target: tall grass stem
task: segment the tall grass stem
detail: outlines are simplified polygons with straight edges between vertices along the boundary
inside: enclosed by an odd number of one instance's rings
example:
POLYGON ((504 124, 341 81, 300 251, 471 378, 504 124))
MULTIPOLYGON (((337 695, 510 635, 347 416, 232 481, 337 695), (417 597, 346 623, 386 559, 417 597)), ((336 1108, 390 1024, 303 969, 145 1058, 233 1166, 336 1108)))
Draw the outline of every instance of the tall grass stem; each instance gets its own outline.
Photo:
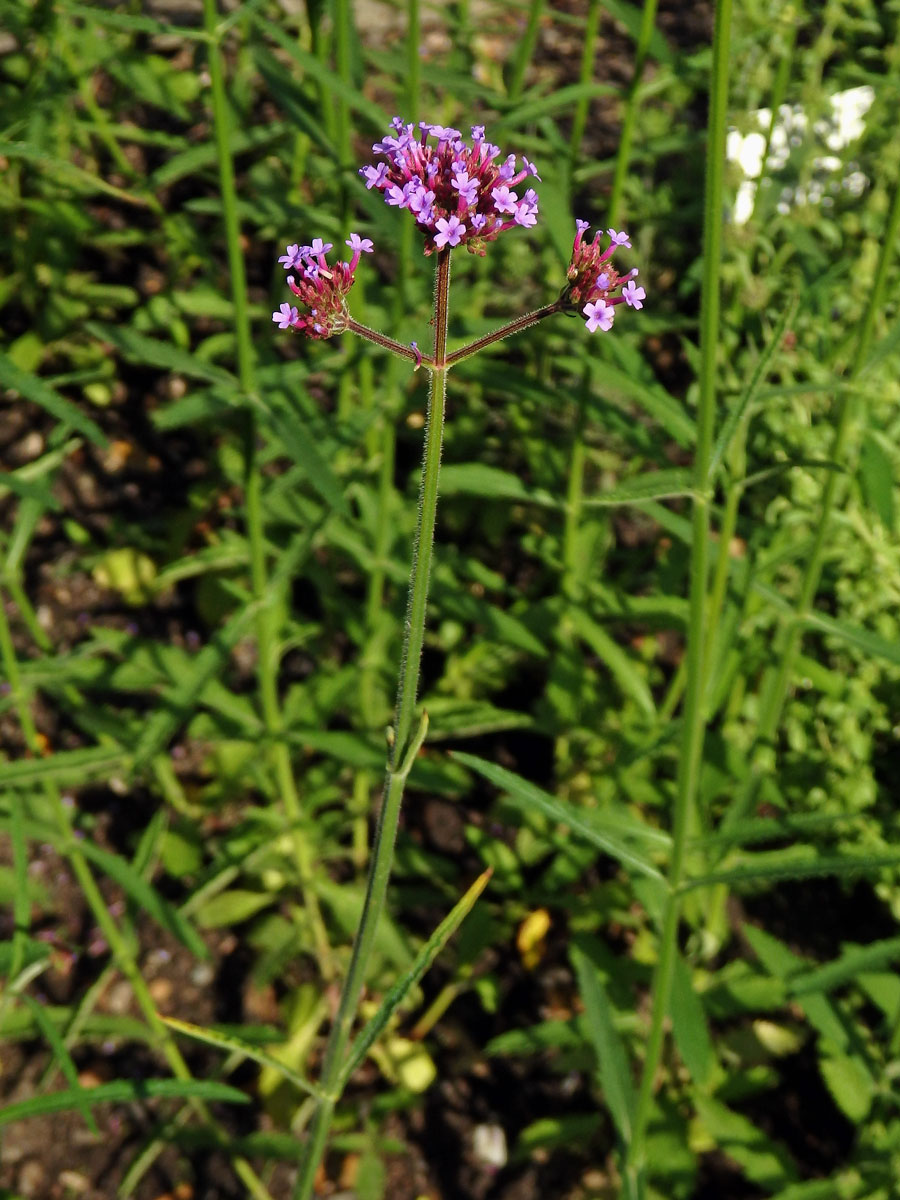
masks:
POLYGON ((662 1049, 677 954, 677 936, 681 906, 678 894, 684 870, 688 838, 693 824, 705 732, 704 707, 704 652, 707 634, 705 626, 709 552, 709 466, 712 454, 715 419, 719 319, 728 74, 732 0, 716 0, 706 163, 700 341, 699 401, 693 474, 694 479, 686 681, 673 825, 673 841, 668 873, 669 888, 663 915, 658 958, 653 978, 651 1018, 631 1137, 625 1160, 626 1181, 637 1197, 642 1195, 647 1130, 662 1049))

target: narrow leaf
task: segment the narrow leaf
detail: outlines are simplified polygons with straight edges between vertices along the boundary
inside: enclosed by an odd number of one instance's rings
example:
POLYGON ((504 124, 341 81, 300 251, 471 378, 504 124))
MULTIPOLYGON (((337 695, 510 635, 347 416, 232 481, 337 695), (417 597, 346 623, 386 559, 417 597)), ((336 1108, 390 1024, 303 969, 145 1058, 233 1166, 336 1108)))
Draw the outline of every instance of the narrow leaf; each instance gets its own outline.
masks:
POLYGON ((320 1090, 286 1064, 255 1045, 251 1044, 232 1034, 213 1028, 206 1028, 178 1019, 163 1016, 159 1014, 162 1021, 173 1030, 200 1042, 233 1053, 237 1053, 261 1065, 274 1070, 300 1090, 316 1097, 322 1096, 320 1090))
POLYGON ((63 424, 82 434, 92 443, 98 446, 107 446, 107 439, 97 424, 81 412, 78 407, 60 395, 53 387, 40 377, 24 370, 15 364, 9 356, 0 352, 0 387, 17 392, 27 400, 41 407, 63 424))
POLYGON ((584 609, 575 607, 568 616, 576 632, 597 655, 613 677, 625 696, 633 700, 649 720, 653 721, 656 717, 656 708, 651 691, 634 660, 602 627, 592 620, 584 609))
POLYGON ((679 1052, 695 1083, 705 1085, 710 1078, 715 1061, 715 1056, 702 1001, 694 989, 689 966, 680 955, 676 959, 676 963, 669 1008, 674 1038, 679 1052))
MULTIPOLYGON (((732 868, 689 880, 682 887, 682 892, 721 883, 732 885, 761 883, 774 880, 801 879, 832 875, 841 876, 870 875, 884 868, 900 866, 900 851, 875 855, 849 854, 815 858, 803 857, 778 857, 768 861, 746 862, 732 868)), ((764 855, 758 855, 758 860, 764 860, 764 855)))
POLYGON ((160 925, 178 939, 199 959, 208 959, 209 952, 199 935, 174 906, 166 900, 124 859, 103 849, 87 839, 78 843, 80 852, 110 878, 120 885, 132 900, 160 925))
POLYGON ((52 1050, 56 1064, 69 1084, 73 1096, 77 1098, 75 1103, 89 1129, 99 1137, 99 1131, 91 1110, 90 1089, 86 1089, 80 1084, 77 1069, 56 1026, 46 1013, 41 1005, 25 992, 21 998, 33 1017, 35 1023, 52 1050))
POLYGON ((134 753, 134 769, 141 770, 158 754, 178 727, 193 711, 196 699, 206 686, 221 673, 233 648, 258 618, 259 608, 274 604, 283 587, 295 573, 306 554, 318 529, 316 525, 296 536, 282 556, 276 569, 270 577, 265 595, 260 601, 251 603, 240 609, 197 655, 190 670, 166 697, 145 726, 134 753))
POLYGON ((664 877, 653 864, 614 833, 603 828, 604 815, 590 810, 581 810, 559 799, 503 768, 464 752, 453 752, 452 757, 484 777, 506 793, 512 802, 526 809, 536 809, 553 820, 566 825, 605 853, 634 868, 644 875, 660 880, 664 877))
POLYGON ((206 1100, 242 1104, 250 1104, 250 1099, 245 1093, 230 1085, 204 1080, 150 1079, 145 1081, 121 1080, 99 1085, 92 1089, 65 1090, 36 1097, 0 1108, 0 1126, 30 1117, 71 1110, 79 1107, 87 1090, 92 1105, 107 1103, 131 1103, 157 1099, 181 1099, 198 1098, 206 1100))
POLYGON ((55 753, 47 757, 0 763, 0 787, 33 789, 36 785, 51 782, 61 787, 75 786, 99 775, 107 775, 127 768, 129 761, 128 756, 117 748, 103 746, 55 753))
POLYGON ((607 507, 642 502, 670 497, 692 495, 691 473, 688 469, 674 468, 648 472, 627 480, 599 494, 588 497, 582 502, 585 508, 607 507))
POLYGON ((88 322, 86 327, 91 334, 99 340, 110 343, 129 361, 174 372, 213 383, 237 388, 237 379, 225 369, 204 361, 189 352, 161 339, 149 337, 129 327, 106 325, 95 322, 88 322))
POLYGON ((597 968, 580 946, 575 942, 570 949, 570 957, 576 972, 581 996, 585 1007, 586 1023, 596 1058, 598 1082, 622 1143, 626 1146, 630 1140, 635 1100, 634 1090, 625 1048, 613 1023, 613 1012, 597 968))
POLYGON ((761 355, 746 387, 741 393, 727 415, 714 445, 710 462, 708 479, 713 480, 719 465, 727 452, 742 420, 749 407, 757 397, 775 354, 782 346, 785 332, 796 311, 798 301, 798 297, 794 294, 785 306, 765 349, 761 355))
POLYGON ((796 996, 814 992, 826 992, 855 981, 864 972, 875 971, 900 959, 900 937, 878 941, 866 946, 855 946, 848 949, 837 959, 791 980, 790 993, 796 996))
POLYGON ((418 952, 409 971, 387 992, 378 1010, 362 1030, 354 1042, 340 1076, 337 1091, 341 1091, 407 995, 423 976, 473 907, 489 881, 493 870, 488 869, 478 877, 418 952))
POLYGON ((529 489, 522 482, 519 476, 487 464, 472 461, 472 463, 450 464, 442 468, 440 488, 442 496, 459 495, 468 495, 490 499, 516 501, 556 508, 561 507, 561 502, 548 493, 529 489))

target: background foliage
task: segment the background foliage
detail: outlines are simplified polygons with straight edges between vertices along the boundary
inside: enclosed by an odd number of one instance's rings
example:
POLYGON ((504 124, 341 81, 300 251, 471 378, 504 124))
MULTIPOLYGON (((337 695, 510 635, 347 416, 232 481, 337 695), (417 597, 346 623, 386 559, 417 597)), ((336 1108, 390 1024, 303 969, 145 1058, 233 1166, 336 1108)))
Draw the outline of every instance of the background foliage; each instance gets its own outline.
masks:
MULTIPOLYGON (((712 12, 674 3, 640 12, 627 3, 387 5, 246 3, 226 13, 8 1, 0 65, 2 540, 2 888, 9 910, 0 958, 8 1195, 67 1195, 287 1196, 332 1003, 359 916, 370 821, 379 796, 415 514, 425 381, 367 345, 279 336, 268 318, 283 296, 282 244, 359 231, 376 242, 351 295, 354 316, 405 341, 429 342, 430 269, 411 230, 355 173, 394 114, 459 126, 485 122, 492 140, 537 162, 542 220, 475 257, 455 256, 452 346, 552 297, 563 284, 575 216, 629 228, 649 303, 603 338, 558 318, 452 372, 423 690, 432 730, 411 775, 394 881, 369 980, 369 1017, 447 912, 487 866, 494 875, 458 934, 404 1000, 352 1078, 321 1185, 376 1197, 615 1197, 645 1042, 679 751, 702 271, 702 203, 712 12), (207 1045, 181 1039, 157 1013, 208 1027, 207 1045), (227 80, 218 96, 210 41, 222 49, 227 80)), ((666 1050, 649 1119, 646 1180, 650 1197, 889 1198, 900 1166, 896 695, 900 677, 896 266, 898 4, 834 0, 827 3, 738 5, 730 44, 729 123, 743 134, 759 128, 758 109, 803 111, 783 154, 768 157, 750 220, 725 226, 702 758, 666 1050), (832 95, 863 85, 875 91, 860 134, 836 151, 828 142, 832 95), (803 591, 821 527, 821 579, 809 604, 803 591)), ((733 162, 727 176, 728 210, 744 177, 733 162)))

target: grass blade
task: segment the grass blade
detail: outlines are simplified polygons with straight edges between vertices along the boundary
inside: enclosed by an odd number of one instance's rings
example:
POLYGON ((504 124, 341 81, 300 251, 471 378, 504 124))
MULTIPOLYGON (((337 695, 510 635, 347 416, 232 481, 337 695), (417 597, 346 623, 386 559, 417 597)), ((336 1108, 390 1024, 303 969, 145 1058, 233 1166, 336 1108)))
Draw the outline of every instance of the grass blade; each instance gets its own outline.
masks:
POLYGON ((184 1079, 151 1079, 142 1081, 132 1080, 119 1080, 89 1089, 66 1090, 32 1098, 0 1109, 0 1127, 30 1117, 66 1111, 81 1107, 87 1090, 92 1105, 107 1103, 132 1103, 155 1099, 177 1099, 198 1098, 209 1101, 243 1104, 250 1104, 250 1098, 237 1088, 213 1081, 184 1079))
POLYGON ((235 1035, 211 1028, 206 1028, 175 1018, 165 1017, 160 1014, 160 1019, 173 1030, 202 1043, 233 1053, 237 1053, 248 1059, 277 1072, 301 1091, 317 1097, 321 1095, 320 1090, 283 1062, 258 1047, 246 1042, 235 1035))
POLYGON ((360 1033, 352 1046, 339 1078, 338 1091, 341 1092, 352 1075, 404 999, 423 976, 473 907, 486 886, 493 872, 490 867, 479 876, 419 951, 410 969, 386 994, 378 1010, 360 1033))

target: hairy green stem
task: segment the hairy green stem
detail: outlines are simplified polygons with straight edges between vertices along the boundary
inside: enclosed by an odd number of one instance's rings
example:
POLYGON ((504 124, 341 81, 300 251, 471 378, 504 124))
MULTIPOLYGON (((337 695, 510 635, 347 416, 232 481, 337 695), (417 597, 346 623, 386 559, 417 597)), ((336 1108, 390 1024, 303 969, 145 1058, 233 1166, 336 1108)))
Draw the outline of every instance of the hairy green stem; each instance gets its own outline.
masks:
POLYGON ((447 360, 446 352, 451 251, 444 249, 437 255, 434 316, 435 339, 417 524, 410 579, 408 604, 399 675, 395 725, 390 742, 382 805, 375 832, 363 910, 337 1012, 328 1041, 321 1074, 322 1100, 317 1104, 294 1194, 295 1200, 311 1200, 317 1169, 322 1159, 339 1094, 339 1080, 389 882, 398 823, 407 778, 428 728, 424 712, 414 730, 413 723, 417 698, 436 516, 446 393, 447 360))
POLYGON ((556 313, 564 311, 563 304, 559 300, 515 319, 455 351, 446 357, 446 368, 450 368, 479 352, 491 344, 520 332, 556 313))
POLYGON ((684 872, 688 839, 693 824, 705 732, 704 705, 705 655, 709 546, 709 467, 712 454, 716 404, 716 363, 718 347, 728 69, 732 0, 717 0, 711 81, 704 211, 704 247, 700 330, 699 407, 697 417, 697 437, 693 468, 694 485, 685 704, 683 713, 667 896, 664 908, 658 958, 653 979, 651 1017, 630 1142, 625 1152, 625 1178, 635 1196, 642 1195, 646 1150, 646 1134, 664 1040, 665 1020, 668 1012, 677 953, 677 937, 681 906, 679 890, 684 872))

